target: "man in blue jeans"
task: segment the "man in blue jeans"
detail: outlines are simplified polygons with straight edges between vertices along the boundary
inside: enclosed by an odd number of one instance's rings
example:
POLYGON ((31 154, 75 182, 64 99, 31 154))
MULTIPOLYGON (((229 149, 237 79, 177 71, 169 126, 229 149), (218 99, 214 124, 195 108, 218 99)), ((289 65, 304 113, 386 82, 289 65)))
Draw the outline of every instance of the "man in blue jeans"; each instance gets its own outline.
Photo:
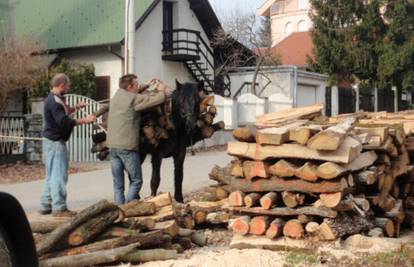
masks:
POLYGON ((139 154, 140 113, 141 111, 161 104, 172 94, 173 90, 163 84, 158 85, 158 93, 146 94, 140 94, 149 86, 139 86, 137 76, 132 74, 128 74, 120 78, 119 87, 120 87, 112 98, 110 104, 109 111, 107 145, 110 150, 110 156, 113 179, 115 204, 120 205, 140 198, 139 193, 142 186, 142 179, 141 164, 139 154), (124 193, 125 188, 124 177, 124 171, 127 172, 130 184, 126 199, 124 193))
POLYGON ((45 160, 46 174, 45 186, 40 201, 40 214, 52 214, 58 216, 71 215, 74 213, 67 209, 66 198, 66 186, 68 178, 68 165, 69 159, 66 144, 74 127, 78 125, 91 123, 97 119, 92 115, 76 120, 69 116, 78 108, 86 107, 85 103, 78 103, 76 108, 69 107, 66 103, 63 95, 70 90, 70 79, 64 74, 60 73, 55 75, 51 81, 52 90, 44 101, 44 124, 43 135, 45 139, 43 143, 43 152, 45 160))

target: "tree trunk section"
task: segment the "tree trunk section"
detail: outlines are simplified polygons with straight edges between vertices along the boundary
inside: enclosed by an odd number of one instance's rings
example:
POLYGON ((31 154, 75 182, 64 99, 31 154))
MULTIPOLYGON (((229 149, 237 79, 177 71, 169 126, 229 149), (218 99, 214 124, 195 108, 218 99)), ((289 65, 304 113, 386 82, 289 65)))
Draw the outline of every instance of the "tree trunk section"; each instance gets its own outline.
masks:
POLYGON ((282 199, 285 205, 289 208, 294 208, 300 205, 303 205, 304 203, 305 197, 303 194, 288 192, 289 191, 285 191, 283 192, 282 193, 282 199))
POLYGON ((272 176, 273 175, 281 177, 291 177, 295 175, 295 172, 298 167, 293 164, 289 163, 289 162, 282 159, 273 165, 269 167, 269 172, 272 176))
POLYGON ((260 202, 261 195, 257 193, 250 193, 244 197, 244 200, 245 206, 251 208, 249 207, 257 206, 260 202))
POLYGON ((249 233, 255 235, 264 235, 269 226, 269 218, 266 216, 257 216, 250 220, 249 233))
POLYGON ((279 199, 279 195, 275 192, 269 192, 260 198, 260 203, 261 207, 265 209, 269 209, 277 204, 277 203, 279 199))
POLYGON ((294 208, 296 209, 285 207, 279 208, 275 208, 267 210, 258 207, 256 208, 234 207, 230 208, 232 211, 245 214, 254 215, 280 216, 297 216, 302 214, 307 215, 312 215, 316 216, 323 217, 335 218, 338 213, 334 210, 324 207, 320 207, 304 206, 306 207, 294 208))
POLYGON ((283 231, 284 236, 287 237, 295 239, 302 239, 304 236, 304 230, 302 225, 300 221, 296 219, 291 219, 293 220, 289 220, 284 226, 283 231))
POLYGON ((338 192, 334 193, 323 193, 319 195, 322 205, 328 208, 334 208, 337 206, 338 206, 342 199, 342 194, 341 192, 338 192))
POLYGON ((296 144, 284 144, 279 146, 263 145, 239 142, 229 142, 227 151, 230 155, 244 157, 254 160, 262 161, 267 159, 278 158, 290 158, 309 159, 335 162, 347 164, 356 158, 362 150, 362 145, 357 141, 351 137, 347 137, 338 149, 333 151, 320 151, 312 149, 296 144))
POLYGON ((156 207, 154 203, 148 202, 144 202, 139 200, 135 200, 120 206, 120 207, 123 211, 125 215, 125 217, 131 217, 144 216, 151 215, 155 214, 156 210, 156 207))
POLYGON ((179 231, 179 227, 174 219, 169 221, 161 222, 155 224, 154 230, 159 230, 166 234, 171 235, 169 236, 173 237, 177 236, 179 231))
POLYGON ((246 235, 249 233, 250 227, 250 217, 248 216, 243 216, 235 219, 232 225, 232 227, 233 233, 242 235, 246 235))
POLYGON ((357 215, 340 214, 335 218, 324 219, 326 220, 320 225, 318 235, 321 240, 334 240, 341 237, 356 234, 367 231, 374 228, 373 220, 369 217, 365 217, 357 215))
POLYGON ((68 234, 74 229, 86 221, 92 218, 105 211, 112 210, 116 210, 119 208, 110 202, 103 200, 83 210, 76 215, 67 222, 63 224, 57 228, 52 232, 46 236, 43 240, 37 247, 37 252, 39 256, 40 256, 50 251, 55 245, 59 241, 68 234))
POLYGON ((333 151, 337 150, 345 139, 348 133, 352 128, 355 122, 355 118, 348 118, 343 122, 318 133, 309 139, 307 143, 307 146, 312 149, 321 150, 329 150, 333 151))
POLYGON ((275 218, 270 224, 266 232, 266 237, 268 237, 270 239, 275 239, 283 235, 283 227, 285 223, 285 221, 279 218, 275 218))
POLYGON ((236 207, 240 207, 245 205, 244 201, 245 195, 243 192, 239 191, 235 191, 231 192, 228 199, 229 203, 229 206, 236 207))
POLYGON ((395 233, 395 227, 394 223, 391 219, 385 218, 375 218, 375 226, 379 227, 379 228, 383 229, 384 233, 389 237, 393 237, 395 233))
POLYGON ((154 249, 149 249, 147 250, 138 250, 128 254, 126 256, 122 257, 122 261, 126 262, 137 263, 155 261, 159 261, 172 260, 177 259, 178 255, 176 250, 154 249))
POLYGON ((127 261, 127 255, 135 250, 139 247, 139 243, 135 243, 130 245, 118 248, 100 251, 85 254, 70 256, 66 256, 44 260, 39 263, 39 267, 73 267, 92 266, 102 264, 107 264, 116 262, 124 260, 127 261))
POLYGON ((347 170, 341 166, 335 163, 331 162, 326 162, 318 166, 317 171, 317 176, 324 179, 333 179, 340 176, 344 174, 347 170))
POLYGON ((120 210, 116 209, 108 212, 104 212, 84 223, 73 231, 68 238, 68 242, 70 246, 77 246, 82 245, 88 243, 95 237, 104 231, 110 226, 114 223, 114 222, 119 216, 120 210))
POLYGON ((237 161, 239 160, 232 162, 231 171, 231 175, 237 177, 244 177, 244 174, 242 165, 241 161, 237 161))
POLYGON ((296 169, 295 174, 295 176, 300 178, 304 180, 313 182, 317 180, 318 178, 317 171, 317 167, 315 164, 308 162, 307 161, 304 165, 296 169))
POLYGON ((244 177, 249 180, 250 180, 256 177, 259 178, 267 178, 270 176, 269 173, 268 168, 269 170, 269 166, 266 162, 260 161, 244 161, 243 164, 243 169, 244 177))
POLYGON ((244 127, 240 128, 236 128, 233 132, 233 137, 237 140, 241 142, 245 142, 252 143, 256 142, 255 135, 251 128, 247 127, 244 127))

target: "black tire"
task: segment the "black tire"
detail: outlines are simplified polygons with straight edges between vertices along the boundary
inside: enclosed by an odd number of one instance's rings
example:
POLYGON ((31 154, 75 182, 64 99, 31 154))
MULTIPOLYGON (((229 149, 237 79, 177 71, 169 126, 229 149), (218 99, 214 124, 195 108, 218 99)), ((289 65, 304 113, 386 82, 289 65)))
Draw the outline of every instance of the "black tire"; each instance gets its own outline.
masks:
POLYGON ((8 237, 2 226, 0 224, 0 262, 2 267, 10 267, 14 266, 13 261, 12 247, 8 237))

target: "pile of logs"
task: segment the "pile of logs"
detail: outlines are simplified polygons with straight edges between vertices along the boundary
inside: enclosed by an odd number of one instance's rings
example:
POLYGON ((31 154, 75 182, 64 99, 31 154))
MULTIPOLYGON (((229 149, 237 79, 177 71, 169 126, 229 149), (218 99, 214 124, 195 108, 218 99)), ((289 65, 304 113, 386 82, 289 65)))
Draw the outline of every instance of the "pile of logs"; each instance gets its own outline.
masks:
MULTIPOLYGON (((164 140, 166 142, 175 141, 170 139, 175 137, 175 126, 172 120, 172 99, 156 107, 141 113, 141 126, 140 131, 141 145, 148 149, 155 148, 164 140)), ((217 114, 217 109, 214 105, 214 95, 206 95, 202 92, 200 92, 200 114, 197 123, 197 130, 192 138, 193 144, 203 139, 209 138, 213 135, 215 131, 221 130, 225 127, 224 122, 221 121, 213 124, 214 119, 217 114)), ((109 154, 109 150, 106 144, 106 137, 107 121, 109 109, 109 105, 103 105, 103 107, 94 114, 97 117, 103 116, 103 123, 96 128, 99 132, 92 136, 93 146, 91 150, 92 153, 97 153, 98 158, 101 160, 105 160, 109 154)))
POLYGON ((81 211, 72 218, 58 217, 52 217, 45 221, 31 221, 31 227, 35 237, 37 251, 41 266, 87 266, 120 262, 141 262, 172 259, 177 258, 177 254, 194 246, 205 246, 208 240, 202 231, 193 229, 196 225, 227 224, 229 219, 228 213, 222 211, 228 209, 226 200, 214 202, 197 202, 193 201, 186 204, 181 204, 173 202, 169 193, 163 193, 155 197, 140 201, 134 201, 124 205, 117 206, 105 200, 99 202, 81 211))
POLYGON ((210 178, 218 182, 217 189, 228 194, 230 210, 238 217, 230 224, 234 233, 244 235, 265 235, 271 239, 283 236, 298 239, 308 236, 322 240, 332 240, 359 233, 377 236, 399 237, 403 224, 411 226, 414 222, 414 166, 411 166, 409 148, 412 122, 398 118, 408 114, 389 114, 389 119, 384 119, 384 114, 362 112, 330 118, 321 116, 322 104, 306 107, 287 110, 258 117, 255 126, 236 129, 233 134, 237 141, 228 143, 228 153, 236 158, 223 169, 215 165, 210 174, 210 178))

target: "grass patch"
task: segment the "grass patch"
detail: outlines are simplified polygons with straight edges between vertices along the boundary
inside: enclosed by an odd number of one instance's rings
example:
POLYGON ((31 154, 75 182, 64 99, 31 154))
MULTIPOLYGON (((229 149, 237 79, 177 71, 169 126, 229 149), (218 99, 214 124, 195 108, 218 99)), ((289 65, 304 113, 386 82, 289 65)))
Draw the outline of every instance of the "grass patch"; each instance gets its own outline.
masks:
POLYGON ((289 252, 285 257, 285 261, 287 266, 312 266, 318 263, 318 256, 313 254, 309 254, 297 252, 289 252))

